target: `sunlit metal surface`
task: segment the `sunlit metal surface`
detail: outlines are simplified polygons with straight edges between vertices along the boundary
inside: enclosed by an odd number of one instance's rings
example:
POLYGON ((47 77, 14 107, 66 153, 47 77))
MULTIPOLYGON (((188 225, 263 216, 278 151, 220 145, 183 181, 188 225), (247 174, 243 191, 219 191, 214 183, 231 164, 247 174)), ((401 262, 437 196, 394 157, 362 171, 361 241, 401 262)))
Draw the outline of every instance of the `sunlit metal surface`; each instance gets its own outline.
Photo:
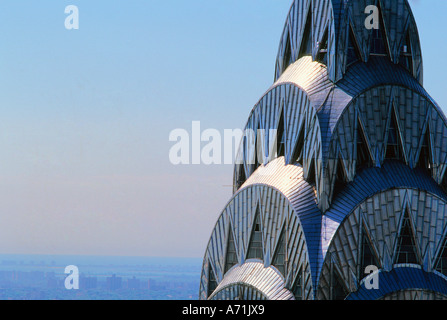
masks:
POLYGON ((272 267, 265 267, 263 262, 249 261, 240 266, 233 267, 226 275, 224 279, 215 290, 210 299, 229 300, 233 300, 237 299, 242 300, 248 300, 250 295, 256 295, 249 290, 244 291, 236 287, 249 287, 253 288, 253 292, 256 291, 260 293, 264 299, 271 300, 294 300, 294 297, 292 293, 284 287, 285 283, 281 274, 272 267))

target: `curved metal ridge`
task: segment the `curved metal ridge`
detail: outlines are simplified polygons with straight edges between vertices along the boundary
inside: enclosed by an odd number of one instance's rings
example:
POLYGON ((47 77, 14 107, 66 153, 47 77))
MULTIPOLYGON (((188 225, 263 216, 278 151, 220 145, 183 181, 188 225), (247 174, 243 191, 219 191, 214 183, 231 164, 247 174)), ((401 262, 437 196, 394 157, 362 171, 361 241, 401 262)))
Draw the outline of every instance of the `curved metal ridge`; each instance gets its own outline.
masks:
POLYGON ((365 279, 361 284, 359 290, 349 295, 345 300, 376 300, 382 298, 388 294, 408 289, 421 289, 439 293, 447 296, 447 281, 434 273, 429 273, 425 271, 418 265, 404 264, 400 265, 395 265, 393 270, 387 272, 383 270, 379 270, 378 277, 382 282, 388 284, 384 286, 379 285, 379 289, 375 290, 368 290, 365 286, 365 279))
POLYGON ((287 69, 275 83, 274 86, 280 85, 286 83, 292 83, 302 88, 310 96, 321 91, 329 89, 333 86, 333 84, 328 77, 327 72, 327 67, 323 64, 317 61, 313 61, 311 56, 304 56, 289 66, 287 69))
MULTIPOLYGON (((322 214, 317 205, 316 190, 303 178, 303 169, 299 164, 285 165, 284 157, 279 157, 266 165, 259 167, 240 189, 240 192, 247 188, 257 185, 266 185, 280 191, 288 200, 295 213, 299 218, 306 238, 311 268, 316 275, 324 254, 321 250, 320 239, 322 235, 322 214)), ((335 231, 335 223, 328 221, 325 224, 325 234, 329 230, 335 231)), ((314 286, 317 278, 313 278, 314 286)))
POLYGON ((315 61, 318 57, 322 48, 327 51, 326 63, 330 80, 336 82, 343 78, 347 70, 352 66, 348 59, 348 39, 352 38, 352 42, 356 43, 360 61, 366 62, 376 53, 370 41, 373 30, 365 28, 365 8, 370 5, 376 5, 380 11, 383 33, 388 59, 396 65, 400 62, 403 46, 410 37, 410 47, 407 52, 411 52, 412 64, 411 75, 422 84, 423 74, 422 52, 415 19, 407 0, 349 0, 345 1, 339 0, 294 0, 287 16, 280 42, 275 67, 275 81, 286 71, 289 65, 299 59, 303 54, 311 56, 315 61), (309 37, 311 42, 305 42, 309 37))
POLYGON ((279 272, 275 268, 271 267, 265 268, 264 263, 259 261, 247 260, 244 264, 236 266, 229 270, 222 281, 209 298, 211 300, 222 291, 229 287, 233 286, 242 285, 254 288, 265 296, 269 300, 295 300, 293 294, 285 288, 285 283, 283 278, 279 272))
POLYGON ((386 161, 381 168, 369 168, 362 171, 356 176, 353 182, 349 184, 335 197, 332 205, 325 215, 335 221, 340 222, 344 219, 361 203, 366 199, 376 194, 390 189, 405 188, 428 191, 447 202, 447 196, 437 183, 423 171, 419 169, 411 169, 404 164, 398 161, 386 161))
POLYGON ((307 191, 314 194, 313 188, 303 179, 303 169, 299 164, 287 165, 285 164, 284 157, 279 157, 270 162, 266 165, 262 165, 256 170, 254 174, 249 177, 245 183, 241 186, 240 190, 252 185, 259 184, 265 184, 277 189, 288 198, 290 198, 299 191, 307 191))

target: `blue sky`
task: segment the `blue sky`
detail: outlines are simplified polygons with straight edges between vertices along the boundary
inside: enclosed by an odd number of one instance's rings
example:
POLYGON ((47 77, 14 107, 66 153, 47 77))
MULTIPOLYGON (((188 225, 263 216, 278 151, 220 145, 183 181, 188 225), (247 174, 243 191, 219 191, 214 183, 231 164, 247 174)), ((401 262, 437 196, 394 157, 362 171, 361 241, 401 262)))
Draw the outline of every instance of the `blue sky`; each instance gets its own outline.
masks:
MULTIPOLYGON (((177 128, 190 129, 192 121, 200 120, 203 128, 242 128, 252 107, 273 81, 274 66, 279 40, 291 0, 163 1, 159 0, 107 1, 57 1, 5 0, 0 3, 0 101, 2 115, 0 119, 0 253, 129 255, 146 256, 201 256, 218 215, 231 196, 232 166, 171 166, 168 155, 172 143, 168 139, 170 131, 177 128), (80 13, 80 29, 69 31, 64 28, 65 5, 77 5, 80 13)), ((443 32, 447 2, 438 0, 411 1, 422 41, 425 71, 425 87, 443 109, 447 111, 447 94, 443 76, 446 72, 447 33, 443 32)))

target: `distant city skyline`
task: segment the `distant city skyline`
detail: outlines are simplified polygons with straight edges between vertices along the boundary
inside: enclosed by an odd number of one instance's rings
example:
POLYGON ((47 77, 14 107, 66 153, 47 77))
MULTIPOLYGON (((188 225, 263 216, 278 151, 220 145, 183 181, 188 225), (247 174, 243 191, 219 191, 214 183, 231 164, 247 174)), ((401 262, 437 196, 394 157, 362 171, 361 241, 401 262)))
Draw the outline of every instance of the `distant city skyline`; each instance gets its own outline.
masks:
POLYGON ((174 299, 191 300, 197 299, 197 284, 199 280, 201 263, 200 259, 185 258, 181 259, 166 258, 118 257, 24 255, 0 255, 0 300, 51 300, 55 299, 60 300, 166 300, 174 299), (75 263, 79 265, 79 276, 78 289, 67 290, 65 284, 67 277, 64 270, 67 263, 75 263))
MULTIPOLYGON (((245 119, 261 94, 273 83, 273 67, 286 14, 292 0, 238 1, 154 1, 110 2, 78 0, 61 2, 21 0, 0 3, 0 43, 0 104, 3 112, 0 118, 0 253, 86 255, 202 257, 213 226, 231 194, 233 166, 229 165, 209 166, 203 165, 173 166, 169 160, 169 131, 178 128, 190 129, 192 121, 200 121, 204 128, 226 129, 243 128, 245 119), (80 30, 68 30, 64 28, 65 7, 72 4, 80 9, 80 30)), ((411 1, 419 30, 424 60, 424 87, 447 113, 447 94, 442 76, 447 72, 447 66, 439 61, 447 51, 447 36, 443 31, 443 15, 447 10, 447 2, 436 0, 411 1)))

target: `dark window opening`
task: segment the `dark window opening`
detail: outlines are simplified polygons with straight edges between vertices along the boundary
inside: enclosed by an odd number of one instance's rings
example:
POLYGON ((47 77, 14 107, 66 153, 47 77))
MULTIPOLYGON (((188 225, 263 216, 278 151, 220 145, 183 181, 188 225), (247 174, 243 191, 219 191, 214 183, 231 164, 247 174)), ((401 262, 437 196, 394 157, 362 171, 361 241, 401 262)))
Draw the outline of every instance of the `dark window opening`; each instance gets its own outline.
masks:
POLYGON ((443 177, 441 184, 441 186, 445 193, 446 192, 447 194, 447 168, 446 170, 443 177))
POLYGON ((413 62, 412 51, 411 40, 409 32, 406 35, 404 44, 402 46, 400 55, 399 60, 399 64, 405 68, 411 73, 413 72, 413 62))
POLYGON ((246 127, 244 134, 243 141, 244 149, 245 153, 244 162, 246 165, 248 175, 244 176, 246 178, 253 174, 260 165, 258 150, 259 150, 258 146, 260 143, 258 125, 257 123, 253 123, 249 125, 252 127, 246 127))
POLYGON ((277 133, 277 157, 280 157, 285 156, 286 137, 286 133, 284 129, 284 117, 282 113, 281 115, 278 126, 277 133))
POLYGON ((255 135, 254 150, 254 163, 251 164, 251 173, 255 172, 257 168, 259 168, 263 163, 263 159, 259 157, 263 155, 261 151, 263 150, 262 148, 261 141, 263 140, 257 139, 261 137, 259 137, 258 130, 255 130, 254 133, 256 136, 255 135))
POLYGON ((427 172, 431 177, 432 175, 432 162, 431 151, 430 134, 429 128, 427 128, 426 132, 423 139, 420 153, 417 165, 416 164, 417 167, 422 169, 427 172))
POLYGON ((380 55, 388 55, 388 51, 387 38, 384 26, 382 12, 382 11, 379 5, 379 29, 374 29, 373 27, 371 34, 371 39, 370 52, 371 54, 380 55))
POLYGON ((321 43, 319 47, 319 51, 317 55, 317 59, 316 60, 326 65, 327 65, 328 49, 328 32, 327 29, 322 39, 321 43))
POLYGON ((218 284, 215 277, 211 267, 211 265, 209 265, 208 270, 208 297, 214 292, 218 285, 218 284))
POLYGON ((447 276, 447 237, 446 237, 443 242, 442 246, 440 249, 440 254, 436 264, 435 270, 447 276))
POLYGON ((237 185, 236 186, 238 190, 245 182, 247 180, 246 177, 244 165, 239 165, 239 175, 236 182, 237 185))
POLYGON ((346 187, 347 183, 347 178, 345 173, 343 161, 341 157, 338 160, 337 164, 336 175, 333 189, 333 193, 334 197, 337 195, 346 187))
POLYGON ((309 159, 309 169, 307 177, 307 181, 310 185, 315 186, 316 186, 316 176, 315 165, 315 161, 312 157, 312 159, 309 159))
POLYGON ((291 292, 294 294, 295 300, 303 300, 303 292, 302 275, 302 271, 300 270, 292 287, 291 292))
POLYGON ((377 258, 373 251, 370 240, 367 234, 365 229, 363 227, 362 234, 361 250, 360 269, 360 274, 363 275, 365 274, 365 271, 368 266, 375 266, 379 269, 379 266, 377 258))
POLYGON ((257 209, 256 214, 255 220, 252 233, 251 236, 249 246, 247 257, 249 259, 253 259, 257 258, 262 260, 264 256, 263 255, 263 249, 262 240, 263 242, 262 234, 262 230, 261 226, 259 209, 257 209))
POLYGON ((400 234, 398 240, 397 254, 395 264, 407 263, 419 264, 416 248, 414 234, 411 225, 410 217, 408 211, 405 211, 400 234))
POLYGON ((347 57, 347 66, 348 66, 360 60, 361 60, 360 50, 359 49, 357 43, 355 39, 354 33, 351 27, 350 27, 348 40, 347 57))
POLYGON ((332 295, 331 293, 332 300, 344 300, 349 293, 349 292, 346 288, 337 272, 333 272, 332 275, 332 285, 331 289, 332 295))
POLYGON ((402 146, 402 142, 400 137, 399 130, 395 113, 392 110, 391 115, 390 124, 388 132, 388 138, 385 158, 392 160, 404 160, 404 154, 402 146))
POLYGON ((364 133, 363 127, 359 119, 357 126, 357 154, 356 165, 357 171, 361 169, 371 167, 373 164, 372 158, 369 150, 366 137, 364 133))
POLYGON ((296 160, 302 167, 304 163, 304 155, 303 157, 304 151, 304 143, 305 131, 304 124, 303 124, 299 133, 297 141, 295 147, 294 153, 292 158, 292 162, 293 164, 296 160))
POLYGON ((286 249, 285 234, 284 229, 281 233, 280 237, 272 263, 281 273, 285 278, 286 276, 286 272, 285 268, 286 264, 286 249))
POLYGON ((291 34, 287 33, 286 45, 285 47, 283 65, 283 70, 284 72, 287 68, 292 62, 292 55, 290 39, 290 35, 291 34))
POLYGON ((302 56, 312 55, 312 13, 310 9, 309 10, 305 27, 301 44, 299 58, 304 57, 302 56))
POLYGON ((238 264, 238 259, 236 249, 233 232, 231 227, 230 225, 228 236, 226 259, 224 274, 225 273, 227 273, 234 265, 238 264))

